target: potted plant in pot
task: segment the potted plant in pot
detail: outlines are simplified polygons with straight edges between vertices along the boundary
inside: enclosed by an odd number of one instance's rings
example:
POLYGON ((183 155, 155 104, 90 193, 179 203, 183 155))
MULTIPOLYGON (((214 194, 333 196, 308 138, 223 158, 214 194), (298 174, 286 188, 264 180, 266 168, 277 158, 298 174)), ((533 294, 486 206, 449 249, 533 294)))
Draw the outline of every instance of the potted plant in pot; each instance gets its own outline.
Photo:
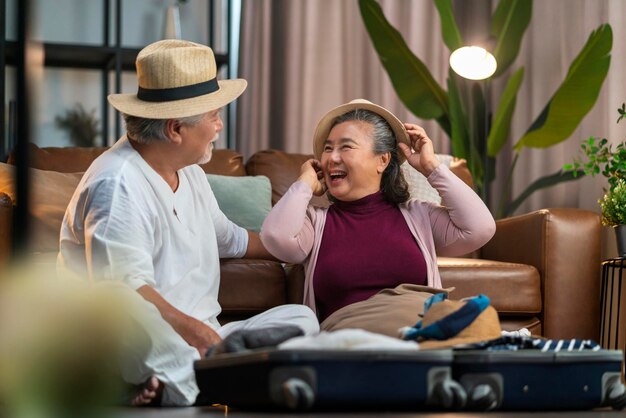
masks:
MULTIPOLYGON (((615 227, 619 257, 626 257, 626 143, 622 142, 613 149, 606 138, 598 139, 591 137, 580 145, 588 161, 584 163, 576 159, 573 164, 566 164, 564 170, 573 170, 574 176, 587 174, 593 176, 600 173, 608 179, 609 187, 605 191, 603 198, 598 201, 601 207, 602 217, 602 225, 615 227)), ((626 116, 626 102, 618 110, 619 116, 617 124, 626 116)))
POLYGON ((626 257, 626 180, 621 178, 616 181, 616 186, 608 190, 605 194, 603 198, 599 200, 602 212, 602 225, 611 226, 615 228, 616 234, 618 253, 619 257, 626 257))

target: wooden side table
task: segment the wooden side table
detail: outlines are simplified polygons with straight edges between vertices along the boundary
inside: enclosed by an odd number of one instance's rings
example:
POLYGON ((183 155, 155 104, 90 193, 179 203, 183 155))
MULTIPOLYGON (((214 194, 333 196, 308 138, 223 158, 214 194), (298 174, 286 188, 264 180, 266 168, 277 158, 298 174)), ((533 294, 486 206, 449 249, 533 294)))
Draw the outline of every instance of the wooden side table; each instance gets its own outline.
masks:
POLYGON ((626 280, 626 258, 617 258, 604 261, 602 265, 601 290, 601 324, 600 343, 604 349, 619 349, 624 350, 626 339, 626 303, 622 304, 622 300, 626 298, 626 286, 622 285, 624 280, 626 280))

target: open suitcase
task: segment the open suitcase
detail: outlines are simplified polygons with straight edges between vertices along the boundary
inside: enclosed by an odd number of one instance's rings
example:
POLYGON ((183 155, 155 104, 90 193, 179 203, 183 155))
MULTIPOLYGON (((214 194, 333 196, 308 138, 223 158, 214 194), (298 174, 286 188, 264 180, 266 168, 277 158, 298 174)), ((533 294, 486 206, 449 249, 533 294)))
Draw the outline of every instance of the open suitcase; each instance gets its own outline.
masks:
POLYGON ((551 410, 562 409, 581 410, 609 406, 615 409, 623 409, 626 404, 626 396, 621 379, 623 354, 621 350, 572 351, 544 352, 538 350, 502 351, 472 350, 455 350, 454 355, 453 378, 463 386, 467 395, 467 409, 482 410, 502 409, 511 410, 551 410))
POLYGON ((452 365, 453 355, 451 350, 416 351, 276 350, 263 350, 244 353, 222 354, 195 362, 196 377, 200 391, 197 403, 201 405, 220 404, 242 408, 304 410, 356 410, 416 410, 428 408, 462 408, 466 398, 462 387, 452 379, 452 365))

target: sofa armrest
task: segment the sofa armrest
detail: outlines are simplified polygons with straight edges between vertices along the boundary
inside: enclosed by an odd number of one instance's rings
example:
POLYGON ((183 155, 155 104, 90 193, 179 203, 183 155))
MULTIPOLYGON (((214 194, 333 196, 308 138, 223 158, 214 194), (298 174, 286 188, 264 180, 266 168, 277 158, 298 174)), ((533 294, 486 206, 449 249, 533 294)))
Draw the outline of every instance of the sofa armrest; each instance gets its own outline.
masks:
POLYGON ((11 254, 12 219, 13 203, 11 199, 7 194, 0 192, 0 265, 5 265, 8 261, 11 254))
POLYGON ((542 318, 544 336, 551 338, 587 338, 597 340, 599 335, 600 297, 601 227, 599 215, 593 212, 570 208, 546 209, 497 221, 495 237, 481 249, 481 258, 533 265, 540 273, 543 311, 542 318))
POLYGON ((286 285, 287 303, 294 304, 303 304, 304 298, 304 282, 305 276, 303 264, 286 264, 284 267, 286 275, 286 285))

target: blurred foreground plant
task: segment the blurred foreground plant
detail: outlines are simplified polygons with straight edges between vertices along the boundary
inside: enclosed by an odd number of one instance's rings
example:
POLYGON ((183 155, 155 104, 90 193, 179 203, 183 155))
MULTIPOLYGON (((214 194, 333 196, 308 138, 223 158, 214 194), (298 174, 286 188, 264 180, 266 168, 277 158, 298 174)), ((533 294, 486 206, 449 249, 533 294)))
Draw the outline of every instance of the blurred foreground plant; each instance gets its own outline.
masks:
POLYGON ((128 344, 134 344, 131 337, 134 333, 127 308, 120 301, 113 286, 94 285, 87 281, 77 280, 63 280, 51 278, 49 272, 20 269, 14 269, 5 273, 0 282, 0 400, 13 418, 105 416, 103 406, 119 403, 121 399, 122 382, 119 371, 120 360, 128 344))

